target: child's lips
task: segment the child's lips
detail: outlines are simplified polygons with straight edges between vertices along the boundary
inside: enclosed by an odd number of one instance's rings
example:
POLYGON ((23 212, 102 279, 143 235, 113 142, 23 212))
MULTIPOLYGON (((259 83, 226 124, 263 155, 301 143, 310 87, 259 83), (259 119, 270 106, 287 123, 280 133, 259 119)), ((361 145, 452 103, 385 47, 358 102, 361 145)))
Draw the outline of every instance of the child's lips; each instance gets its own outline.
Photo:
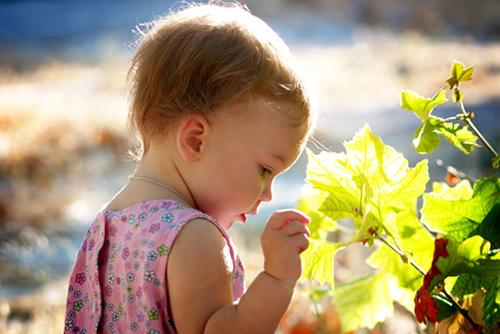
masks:
POLYGON ((252 211, 247 213, 241 214, 241 223, 245 223, 248 219, 247 217, 248 215, 253 216, 257 214, 258 214, 258 209, 256 209, 252 211))

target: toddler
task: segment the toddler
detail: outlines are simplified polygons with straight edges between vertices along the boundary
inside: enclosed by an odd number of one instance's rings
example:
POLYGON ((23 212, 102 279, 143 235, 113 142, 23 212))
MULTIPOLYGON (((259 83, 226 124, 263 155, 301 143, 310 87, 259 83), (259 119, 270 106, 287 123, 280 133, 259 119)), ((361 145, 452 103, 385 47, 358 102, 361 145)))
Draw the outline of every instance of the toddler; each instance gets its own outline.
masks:
POLYGON ((303 149, 313 126, 313 114, 308 90, 287 47, 272 29, 239 5, 208 4, 193 5, 153 22, 143 34, 129 73, 130 93, 129 124, 141 143, 136 153, 138 165, 128 182, 94 219, 80 249, 70 278, 65 325, 67 333, 254 333, 274 333, 290 302, 295 284, 301 274, 300 253, 308 247, 307 215, 292 209, 275 212, 269 219, 261 237, 264 260, 263 270, 246 290, 243 269, 235 247, 226 233, 234 222, 245 223, 247 216, 256 214, 261 203, 272 200, 272 180, 295 162, 303 149))

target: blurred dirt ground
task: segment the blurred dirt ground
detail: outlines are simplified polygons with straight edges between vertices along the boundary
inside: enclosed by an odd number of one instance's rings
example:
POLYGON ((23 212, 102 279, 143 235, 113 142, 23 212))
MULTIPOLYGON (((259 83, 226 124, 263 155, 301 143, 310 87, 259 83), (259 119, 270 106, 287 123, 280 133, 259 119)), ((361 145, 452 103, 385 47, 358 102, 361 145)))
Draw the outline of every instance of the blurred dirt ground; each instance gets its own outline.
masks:
MULTIPOLYGON (((126 152, 131 146, 125 128, 126 92, 124 85, 127 59, 116 55, 101 63, 75 63, 52 60, 17 71, 4 62, 0 67, 0 220, 3 231, 14 225, 71 229, 76 222, 88 219, 121 185, 117 180, 132 172, 133 164, 126 152)), ((354 114, 371 110, 375 112, 399 106, 399 90, 410 89, 430 97, 443 85, 454 58, 475 67, 474 80, 466 85, 466 100, 471 103, 500 99, 500 43, 478 43, 473 40, 439 41, 414 33, 397 34, 365 28, 358 31, 352 44, 333 46, 315 46, 293 45, 292 50, 316 84, 320 98, 320 109, 325 113, 333 113, 345 121, 354 114)), ((0 333, 59 333, 63 329, 66 289, 66 276, 35 282, 41 286, 35 293, 0 299, 0 333)), ((319 326, 309 300, 299 293, 282 323, 282 333, 319 333, 319 326)), ((411 314, 396 306, 396 315, 372 331, 362 330, 358 333, 419 333, 411 314)), ((349 279, 368 269, 364 263, 367 250, 361 247, 344 253, 347 258, 336 259, 336 269, 344 279, 349 279)), ((242 247, 242 256, 247 268, 249 281, 261 268, 261 256, 256 249, 242 247)), ((334 307, 324 306, 326 333, 340 333, 341 326, 334 307)), ((2 290, 17 277, 30 274, 12 267, 2 267, 2 290)), ((5 240, 0 237, 1 249, 23 249, 16 240, 5 240)), ((319 137, 328 137, 330 130, 319 125, 319 137)), ((354 133, 345 136, 339 130, 336 139, 341 141, 350 139, 354 133)), ((235 234, 236 241, 245 237, 235 234)))

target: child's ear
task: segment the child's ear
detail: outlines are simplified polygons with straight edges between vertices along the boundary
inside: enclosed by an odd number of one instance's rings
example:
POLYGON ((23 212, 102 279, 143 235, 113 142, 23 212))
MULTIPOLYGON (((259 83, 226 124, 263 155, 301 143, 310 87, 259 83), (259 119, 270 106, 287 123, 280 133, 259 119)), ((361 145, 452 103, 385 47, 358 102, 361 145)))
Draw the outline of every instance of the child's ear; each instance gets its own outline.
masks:
POLYGON ((198 160, 203 152, 206 144, 206 140, 210 130, 210 125, 206 119, 206 118, 200 115, 191 115, 182 121, 178 129, 177 138, 177 146, 182 156, 186 162, 193 162, 198 160))

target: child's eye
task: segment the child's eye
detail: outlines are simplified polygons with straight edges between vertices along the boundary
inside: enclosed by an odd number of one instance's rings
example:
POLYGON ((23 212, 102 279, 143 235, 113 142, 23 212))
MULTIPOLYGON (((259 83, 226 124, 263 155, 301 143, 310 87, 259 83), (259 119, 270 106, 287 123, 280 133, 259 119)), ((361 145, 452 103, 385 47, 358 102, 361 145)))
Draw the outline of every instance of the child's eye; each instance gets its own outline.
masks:
POLYGON ((262 176, 263 175, 264 175, 268 173, 270 174, 272 171, 268 168, 264 166, 260 166, 262 176))

